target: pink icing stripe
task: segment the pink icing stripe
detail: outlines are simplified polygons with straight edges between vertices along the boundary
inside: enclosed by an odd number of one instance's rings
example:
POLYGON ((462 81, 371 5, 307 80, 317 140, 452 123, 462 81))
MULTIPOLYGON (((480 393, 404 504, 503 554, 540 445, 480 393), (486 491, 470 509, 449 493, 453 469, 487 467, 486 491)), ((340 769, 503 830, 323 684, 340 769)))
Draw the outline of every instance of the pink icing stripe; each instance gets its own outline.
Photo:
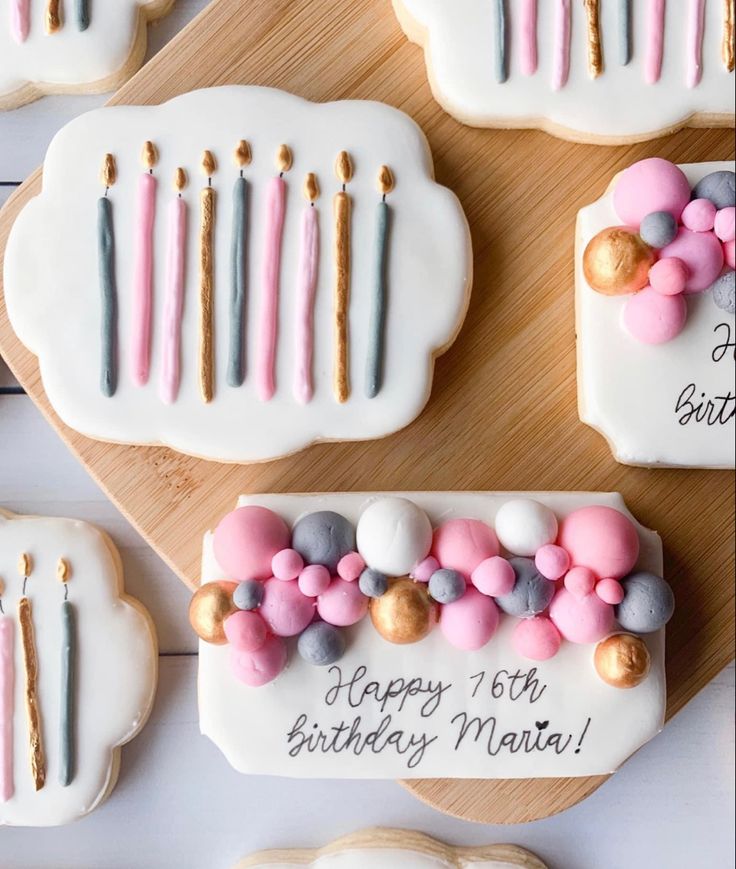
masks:
POLYGON ((647 12, 647 41, 645 59, 645 81, 649 84, 653 84, 660 80, 663 54, 665 9, 665 0, 649 0, 647 12))
POLYGON ((258 336, 258 352, 256 370, 256 385, 259 398, 263 401, 268 401, 273 397, 275 390, 275 365, 281 256, 281 251, 286 201, 286 183, 280 176, 272 179, 267 190, 266 233, 262 279, 262 298, 258 336))
POLYGON ((570 62, 571 7, 570 0, 557 0, 555 15, 554 34, 554 61, 552 86, 554 90, 559 90, 566 85, 569 76, 570 62))
POLYGON ((155 212, 155 198, 157 183, 155 177, 147 172, 139 178, 136 223, 133 297, 132 370, 134 384, 142 386, 148 382, 150 366, 151 342, 153 242, 153 231, 155 212))
POLYGON ((538 64, 537 41, 537 0, 521 0, 520 21, 521 56, 520 60, 521 70, 524 75, 532 76, 536 73, 538 64))
POLYGON ((0 802, 8 801, 14 794, 13 754, 14 679, 14 623, 10 616, 0 617, 0 802))
POLYGON ((30 28, 30 0, 11 0, 10 9, 10 23, 11 33, 16 42, 23 43, 27 38, 30 28))
POLYGON ((303 215, 298 273, 298 283, 296 325, 296 352, 297 360, 294 384, 294 394, 298 401, 306 405, 313 396, 312 369, 314 336, 313 331, 313 312, 319 265, 319 219, 317 209, 311 205, 306 207, 303 215))
POLYGON ((160 395, 163 402, 171 405, 177 398, 180 384, 180 367, 181 323, 184 295, 184 275, 186 252, 187 207, 186 202, 178 196, 170 203, 169 210, 166 279, 166 291, 163 318, 163 335, 162 368, 160 395))
POLYGON ((700 83, 703 71, 702 56, 704 29, 704 0, 689 0, 688 7, 687 38, 687 86, 692 88, 700 83))

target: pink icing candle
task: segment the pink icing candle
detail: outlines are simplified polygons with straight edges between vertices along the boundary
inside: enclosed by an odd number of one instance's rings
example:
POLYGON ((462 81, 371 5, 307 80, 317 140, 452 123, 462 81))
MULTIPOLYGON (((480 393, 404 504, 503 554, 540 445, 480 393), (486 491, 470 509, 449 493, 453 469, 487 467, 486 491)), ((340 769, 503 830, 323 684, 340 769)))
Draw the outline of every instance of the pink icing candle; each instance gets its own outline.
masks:
POLYGON ((14 794, 13 756, 14 681, 14 624, 11 616, 0 616, 0 801, 4 802, 9 800, 14 794))
POLYGON ((687 41, 687 65, 686 82, 688 87, 696 87, 700 82, 703 70, 702 57, 704 26, 704 0, 688 0, 687 41))
POLYGON ((11 33, 16 42, 22 43, 27 39, 30 28, 30 0, 11 0, 10 5, 10 23, 11 33))
POLYGON ((569 76, 570 62, 571 7, 570 0, 557 0, 555 13, 554 30, 554 58, 552 86, 554 90, 559 90, 566 85, 569 76))
POLYGON ((313 393, 312 370, 314 335, 313 312, 319 265, 319 216, 316 208, 311 204, 304 209, 301 230, 300 253, 298 272, 297 308, 296 317, 296 365, 294 385, 294 394, 298 401, 305 404, 311 400, 313 393))
POLYGON ((168 218, 168 234, 165 301, 164 308, 162 366, 160 393, 162 401, 167 404, 172 404, 177 399, 180 383, 180 367, 181 323, 184 295, 184 279, 186 252, 187 206, 179 194, 170 204, 168 218))
POLYGON ((645 81, 649 84, 653 84, 660 80, 662 62, 664 38, 665 4, 666 0, 649 0, 647 11, 647 38, 645 54, 645 81))
POLYGON ((155 213, 156 179, 149 171, 140 176, 138 188, 135 234, 134 284, 133 289, 132 371, 134 383, 140 387, 148 383, 150 366, 152 313, 153 232, 155 213))
POLYGON ((521 0, 520 18, 519 31, 520 29, 521 51, 520 63, 522 74, 532 76, 537 70, 538 63, 537 40, 537 0, 521 0))
POLYGON ((258 338, 258 351, 256 373, 256 384, 259 397, 262 401, 268 401, 273 397, 275 390, 275 364, 278 318, 278 302, 281 260, 281 253, 286 202, 286 183, 279 175, 270 181, 267 193, 265 246, 262 276, 262 297, 258 338))

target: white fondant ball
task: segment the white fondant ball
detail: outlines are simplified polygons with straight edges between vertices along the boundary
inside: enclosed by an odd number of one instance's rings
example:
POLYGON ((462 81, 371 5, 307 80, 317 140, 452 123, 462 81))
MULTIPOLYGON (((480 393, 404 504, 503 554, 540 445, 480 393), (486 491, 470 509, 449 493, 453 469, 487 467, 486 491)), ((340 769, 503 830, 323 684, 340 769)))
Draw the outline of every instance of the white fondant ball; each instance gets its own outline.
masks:
POLYGON ((511 554, 527 557, 533 557, 541 546, 556 542, 558 531, 558 524, 555 514, 546 506, 532 499, 513 499, 504 503, 498 511, 495 521, 495 530, 500 543, 511 554))
POLYGON ((426 558, 431 548, 432 540, 432 526, 425 512, 409 500, 395 497, 386 497, 375 501, 366 508, 359 518, 356 534, 358 551, 369 567, 391 577, 399 577, 409 574, 416 564, 426 558))

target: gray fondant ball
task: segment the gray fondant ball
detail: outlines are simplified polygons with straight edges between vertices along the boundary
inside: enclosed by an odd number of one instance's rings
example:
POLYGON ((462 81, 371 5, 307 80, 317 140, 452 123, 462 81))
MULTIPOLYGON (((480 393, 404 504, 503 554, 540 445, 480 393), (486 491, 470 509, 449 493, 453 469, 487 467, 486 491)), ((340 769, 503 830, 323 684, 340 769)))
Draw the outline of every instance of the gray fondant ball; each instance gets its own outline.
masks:
POLYGON ((624 599, 615 609, 616 617, 622 629, 636 633, 651 633, 663 627, 673 615, 675 606, 674 595, 668 583, 660 577, 648 572, 636 572, 623 579, 624 599))
POLYGON ((302 557, 307 564, 318 564, 327 567, 334 575, 338 563, 342 557, 355 549, 355 531, 351 523, 344 517, 332 511, 320 511, 305 516, 296 523, 292 532, 292 546, 302 557))
POLYGON ((649 213, 640 223, 640 236, 644 242, 654 248, 659 249, 665 247, 675 239, 678 229, 677 221, 671 213, 663 211, 649 213))
POLYGON ((460 599, 465 594, 466 588, 466 582, 463 576, 457 571, 449 569, 439 569, 433 573, 430 579, 428 589, 431 597, 440 604, 448 604, 460 599))
POLYGON ((736 175, 733 171, 721 170, 709 174, 697 183, 693 191, 693 198, 704 198, 710 200, 718 210, 731 206, 736 206, 736 175))
POLYGON ((233 593, 233 602, 238 609, 247 611, 256 609, 262 602, 264 595, 264 588, 262 582, 255 580, 246 580, 238 583, 233 593))
POLYGON ((384 595, 388 588, 388 581, 386 576, 381 572, 371 568, 367 568, 363 570, 359 579, 359 587, 361 592, 367 597, 374 598, 378 598, 384 595))
POLYGON ((307 627, 299 637, 297 644, 299 654, 305 661, 316 666, 325 666, 335 663, 345 654, 346 642, 343 633, 337 628, 325 622, 315 622, 307 627))
POLYGON ((517 557, 508 559, 514 570, 516 580, 513 589, 508 594, 495 598, 496 602, 501 609, 508 614, 521 618, 530 618, 543 612, 548 608, 555 591, 555 584, 542 576, 537 569, 533 559, 517 557))
POLYGON ((720 276, 714 283, 711 288, 714 301, 717 307, 731 314, 736 313, 736 272, 730 271, 720 276))

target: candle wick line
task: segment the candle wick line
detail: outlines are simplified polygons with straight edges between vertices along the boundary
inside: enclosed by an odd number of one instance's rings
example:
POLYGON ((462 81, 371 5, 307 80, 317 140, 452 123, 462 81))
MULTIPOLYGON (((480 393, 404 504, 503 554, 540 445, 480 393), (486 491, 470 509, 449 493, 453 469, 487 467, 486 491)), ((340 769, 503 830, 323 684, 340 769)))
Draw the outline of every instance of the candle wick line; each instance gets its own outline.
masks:
POLYGON ((0 599, 0 614, 4 615, 4 610, 3 606, 2 599, 0 599))
POLYGON ((244 177, 244 173, 243 169, 240 169, 239 173, 239 177, 242 178, 244 177))
POLYGON ((64 589, 64 601, 68 600, 69 591, 68 584, 65 584, 64 589))
POLYGON ((28 577, 26 576, 23 581, 22 592, 23 596, 27 595, 26 594, 26 586, 28 577))
POLYGON ((148 170, 150 175, 153 175, 153 168, 149 168, 149 170, 148 170))
POLYGON ((104 192, 104 196, 106 197, 108 196, 109 188, 110 187, 106 187, 104 192))

